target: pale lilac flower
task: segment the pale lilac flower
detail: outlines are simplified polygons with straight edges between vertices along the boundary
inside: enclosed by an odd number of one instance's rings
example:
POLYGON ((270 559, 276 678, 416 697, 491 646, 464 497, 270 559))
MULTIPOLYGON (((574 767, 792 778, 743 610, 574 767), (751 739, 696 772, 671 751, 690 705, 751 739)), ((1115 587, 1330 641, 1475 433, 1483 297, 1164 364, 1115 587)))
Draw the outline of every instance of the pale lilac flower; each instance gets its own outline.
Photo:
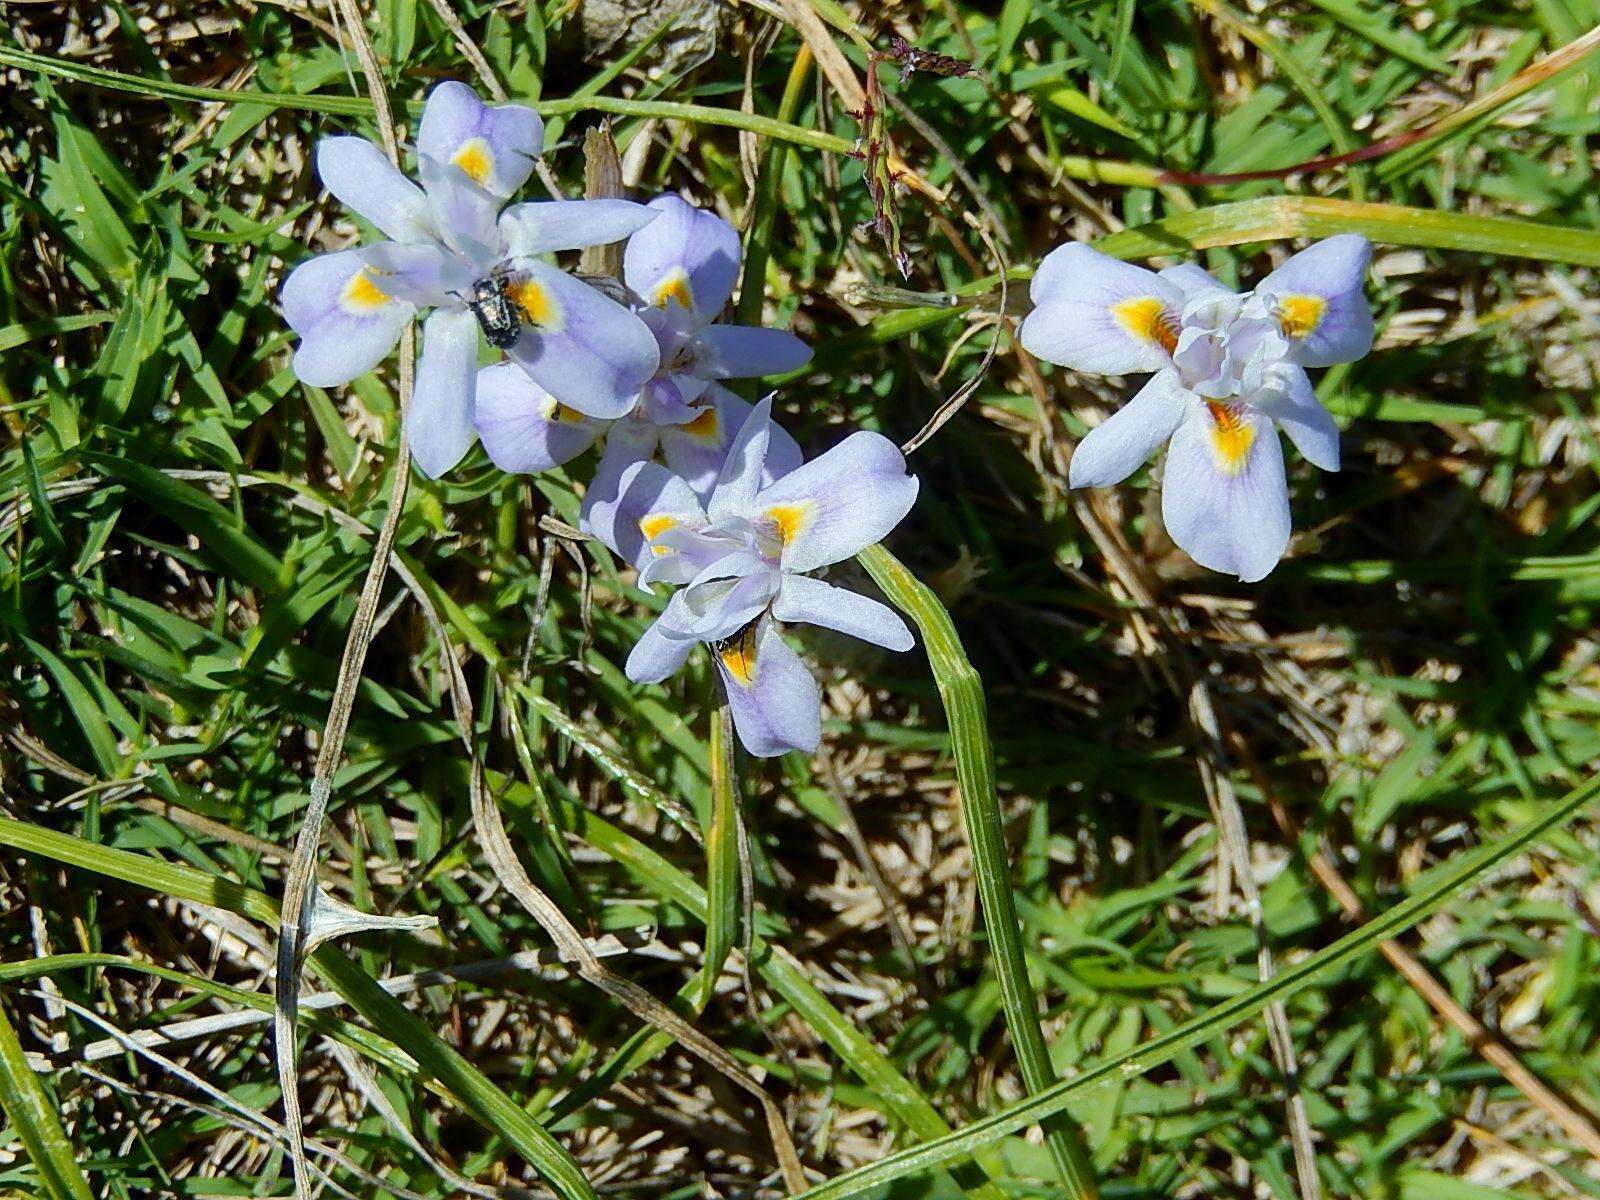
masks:
POLYGON ((897 447, 878 433, 858 432, 817 458, 765 486, 761 480, 771 432, 770 401, 763 400, 742 427, 704 504, 687 482, 655 462, 636 462, 624 472, 616 499, 597 504, 590 516, 596 536, 638 567, 641 586, 659 582, 682 585, 630 654, 625 673, 637 683, 659 682, 679 670, 696 644, 710 646, 740 740, 753 756, 771 757, 792 749, 812 752, 820 741, 820 688, 779 632, 781 623, 801 622, 830 628, 893 650, 909 650, 914 638, 899 616, 879 602, 803 574, 846 559, 887 535, 910 510, 919 488, 897 447))
POLYGON ((599 418, 625 413, 659 364, 655 339, 641 320, 615 301, 537 256, 621 240, 656 218, 648 208, 625 201, 547 201, 501 206, 527 179, 542 148, 543 124, 531 109, 517 105, 485 106, 467 86, 449 81, 432 90, 416 137, 420 187, 398 171, 372 142, 351 136, 323 139, 317 150, 318 173, 329 191, 386 235, 384 241, 311 259, 295 269, 282 289, 284 316, 302 340, 293 360, 296 375, 311 386, 336 387, 372 369, 390 353, 407 323, 429 308, 407 429, 418 468, 434 477, 452 468, 470 448, 479 351, 479 321, 469 303, 479 282, 503 283, 518 329, 506 353, 529 377, 573 409, 599 418))
MULTIPOLYGON (((750 405, 722 385, 719 380, 784 373, 804 366, 812 353, 796 335, 780 330, 713 323, 730 298, 740 267, 738 232, 722 218, 667 193, 648 204, 658 217, 630 238, 624 252, 624 283, 637 299, 640 315, 655 337, 661 364, 627 413, 612 420, 589 419, 499 365, 485 368, 479 382, 476 423, 487 454, 505 471, 532 473, 560 465, 604 437, 606 449, 584 499, 584 519, 595 504, 615 498, 623 471, 658 454, 704 498, 716 480, 730 444, 750 412, 750 405)), ((766 459, 769 480, 799 465, 802 453, 789 435, 774 424, 766 459)))
POLYGON ((1309 462, 1327 471, 1339 470, 1338 427, 1316 398, 1305 369, 1353 361, 1370 351, 1375 327, 1362 287, 1371 249, 1364 237, 1346 234, 1328 238, 1295 255, 1247 293, 1235 294, 1192 263, 1152 273, 1073 242, 1045 257, 1031 283, 1035 309, 1020 329, 1021 345, 1044 360, 1093 374, 1156 373, 1134 398, 1082 439, 1070 463, 1071 486, 1109 486, 1126 478, 1163 444, 1171 442, 1162 489, 1162 519, 1175 542, 1200 564, 1253 582, 1266 576, 1283 556, 1291 529, 1280 427, 1309 462))

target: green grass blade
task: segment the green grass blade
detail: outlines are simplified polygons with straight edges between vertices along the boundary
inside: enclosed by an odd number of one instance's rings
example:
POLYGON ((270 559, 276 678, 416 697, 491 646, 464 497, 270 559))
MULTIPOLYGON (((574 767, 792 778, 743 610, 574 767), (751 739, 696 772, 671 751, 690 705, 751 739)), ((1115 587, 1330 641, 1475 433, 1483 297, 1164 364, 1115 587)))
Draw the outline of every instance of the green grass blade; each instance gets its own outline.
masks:
MULTIPOLYGON (((1037 1000, 1028 972, 1018 916, 1010 880, 1010 863, 999 806, 982 679, 967 657, 949 614, 935 594, 881 546, 872 546, 857 556, 887 596, 916 622, 946 712, 959 785, 958 791, 984 918, 1007 1023, 1025 1081, 1030 1091, 1041 1092, 1057 1082, 1040 1025, 1037 1000)), ((1070 1196, 1092 1197, 1098 1194, 1087 1153, 1069 1117, 1059 1116, 1044 1127, 1052 1157, 1070 1196)))
POLYGON ((1251 988, 1125 1054, 1106 1061, 1068 1080, 934 1142, 910 1148, 838 1177, 803 1194, 805 1200, 839 1200, 854 1197, 976 1151, 1062 1110, 1071 1100, 1096 1087, 1140 1076, 1184 1051, 1260 1013, 1270 1002, 1288 999, 1340 965, 1374 951, 1380 943, 1408 929, 1448 902, 1468 885, 1571 820, 1600 793, 1599 776, 1573 790, 1543 814, 1502 838, 1457 857, 1452 868, 1430 873, 1427 886, 1369 922, 1264 983, 1251 988))
MULTIPOLYGON (((1334 149, 1341 154, 1356 149, 1357 143, 1347 125, 1324 96, 1322 86, 1301 64, 1291 48, 1275 36, 1220 0, 1188 0, 1191 6, 1206 12, 1219 22, 1231 28, 1271 58, 1285 77, 1289 79, 1307 102, 1327 132, 1334 149)), ((1353 172, 1347 172, 1345 178, 1353 194, 1359 199, 1365 198, 1361 177, 1353 172)))
MULTIPOLYGON (((173 83, 104 69, 0 46, 0 63, 81 83, 148 97, 232 105, 259 104, 270 108, 359 117, 371 117, 372 104, 367 98, 279 93, 245 89, 231 90, 173 83)), ((850 140, 757 114, 684 102, 635 100, 616 97, 579 95, 560 99, 528 102, 541 116, 552 117, 590 111, 626 116, 678 120, 744 130, 814 149, 849 154, 854 148, 850 140)), ((396 107, 420 112, 420 103, 396 107)))
POLYGON ((108 323, 113 319, 113 314, 106 312, 91 312, 77 315, 46 317, 23 323, 12 324, 0 327, 0 352, 7 352, 36 339, 57 336, 108 323))
MULTIPOLYGON (((1380 244, 1452 250, 1600 267, 1600 232, 1503 217, 1483 216, 1398 205, 1305 196, 1277 196, 1232 202, 1177 214, 1099 238, 1093 244, 1107 255, 1128 260, 1187 254, 1204 249, 1295 238, 1320 238, 1348 232, 1359 233, 1380 244)), ((959 304, 904 308, 876 318, 858 337, 838 339, 828 353, 840 353, 859 342, 885 344, 955 319, 965 310, 959 304)), ((984 296, 997 289, 998 276, 986 276, 951 290, 963 299, 984 296)), ((1025 281, 1033 276, 1031 267, 1019 267, 1006 273, 1011 282, 1025 281)))
MULTIPOLYGON (((744 247, 744 256, 736 315, 738 322, 744 324, 760 324, 773 224, 777 210, 787 145, 778 139, 764 145, 758 170, 753 216, 744 247)), ((803 47, 797 54, 791 68, 779 108, 778 120, 791 123, 803 96, 813 58, 808 47, 803 47)))
POLYGON ((1483 216, 1398 205, 1301 196, 1241 201, 1186 213, 1105 237, 1095 244, 1106 253, 1122 258, 1148 257, 1211 247, 1296 237, 1321 238, 1348 232, 1359 233, 1378 243, 1455 250, 1589 266, 1600 266, 1600 233, 1579 228, 1561 227, 1512 218, 1483 216))
POLYGON ((710 749, 712 816, 705 843, 707 866, 707 917, 702 987, 705 999, 701 1003, 708 1002, 722 969, 738 939, 741 910, 740 868, 738 851, 740 811, 729 712, 725 701, 718 704, 712 714, 710 749))
POLYGON ((77 1161, 76 1153, 60 1121, 56 1104, 28 1064, 16 1032, 5 1012, 0 1005, 0 1106, 39 1174, 48 1195, 53 1200, 91 1200, 92 1194, 77 1161))

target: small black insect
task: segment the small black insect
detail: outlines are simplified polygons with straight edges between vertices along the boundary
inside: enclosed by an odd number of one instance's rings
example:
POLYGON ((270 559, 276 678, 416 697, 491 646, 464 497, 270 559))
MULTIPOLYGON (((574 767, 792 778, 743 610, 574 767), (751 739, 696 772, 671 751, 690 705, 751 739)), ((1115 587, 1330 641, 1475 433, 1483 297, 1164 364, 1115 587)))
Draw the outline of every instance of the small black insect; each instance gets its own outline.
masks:
POLYGON ((503 350, 510 348, 522 333, 520 315, 510 295, 510 278, 502 273, 496 272, 474 283, 472 294, 467 303, 480 325, 487 341, 495 348, 503 350))

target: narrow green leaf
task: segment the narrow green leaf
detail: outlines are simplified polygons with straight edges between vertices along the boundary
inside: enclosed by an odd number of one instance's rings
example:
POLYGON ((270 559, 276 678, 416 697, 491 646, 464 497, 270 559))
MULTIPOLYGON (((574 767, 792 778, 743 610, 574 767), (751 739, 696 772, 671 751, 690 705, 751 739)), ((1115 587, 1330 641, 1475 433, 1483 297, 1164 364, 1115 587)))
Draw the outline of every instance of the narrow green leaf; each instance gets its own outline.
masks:
POLYGON ((707 912, 704 967, 701 980, 707 1001, 739 936, 741 906, 740 871, 738 847, 739 797, 728 709, 725 700, 717 705, 712 715, 710 749, 712 817, 706 836, 707 882, 707 912))
POLYGON ((56 684, 71 714, 81 730, 102 776, 114 777, 118 774, 121 757, 117 738, 105 713, 72 665, 62 659, 51 649, 28 637, 22 637, 20 642, 39 663, 56 684))
POLYGON ((2 1006, 0 1006, 0 1105, 38 1172, 48 1195, 55 1200, 92 1200, 92 1194, 77 1161, 76 1153, 60 1122, 57 1105, 28 1065, 18 1037, 2 1006))
MULTIPOLYGON (((873 545, 857 556, 890 600, 910 616, 919 628, 949 724, 962 813, 1007 1024, 1028 1089, 1039 1093, 1057 1081, 1039 1021, 1037 1000, 1028 973, 1019 920, 1010 879, 1010 864, 999 806, 982 679, 966 655, 949 614, 935 594, 881 546, 873 545)), ((1071 1197, 1095 1197, 1098 1193, 1087 1153, 1069 1118, 1059 1117, 1044 1128, 1056 1167, 1071 1197)))
POLYGON ((34 522, 47 545, 52 551, 59 551, 65 548, 65 539, 53 513, 46 486, 29 439, 24 437, 21 443, 34 522))
POLYGON ((244 528, 234 514, 201 491, 142 464, 100 453, 81 453, 81 460, 98 472, 123 483, 135 494, 199 539, 203 552, 215 557, 224 566, 250 584, 272 594, 280 590, 279 558, 244 528))
POLYGON ((27 322, 0 327, 0 353, 12 350, 31 341, 105 324, 113 319, 113 315, 105 310, 77 315, 46 317, 27 322))

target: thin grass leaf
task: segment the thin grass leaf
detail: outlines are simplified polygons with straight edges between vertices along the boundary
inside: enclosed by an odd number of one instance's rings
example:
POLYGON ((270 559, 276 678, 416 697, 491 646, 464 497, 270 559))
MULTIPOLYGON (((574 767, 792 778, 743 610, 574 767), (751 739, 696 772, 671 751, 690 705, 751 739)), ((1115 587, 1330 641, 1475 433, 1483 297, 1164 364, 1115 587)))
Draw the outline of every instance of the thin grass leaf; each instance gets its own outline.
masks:
POLYGON ((0 1105, 38 1173, 47 1194, 54 1200, 91 1200, 92 1194, 77 1160, 77 1154, 60 1121, 58 1106, 28 1065, 16 1031, 0 1004, 0 1105))
POLYGON ((719 701, 712 715, 710 746, 712 817, 705 841, 707 872, 707 909, 705 951, 702 980, 705 994, 702 1004, 708 1000, 734 946, 738 944, 742 910, 739 841, 740 805, 731 720, 726 700, 719 701))

